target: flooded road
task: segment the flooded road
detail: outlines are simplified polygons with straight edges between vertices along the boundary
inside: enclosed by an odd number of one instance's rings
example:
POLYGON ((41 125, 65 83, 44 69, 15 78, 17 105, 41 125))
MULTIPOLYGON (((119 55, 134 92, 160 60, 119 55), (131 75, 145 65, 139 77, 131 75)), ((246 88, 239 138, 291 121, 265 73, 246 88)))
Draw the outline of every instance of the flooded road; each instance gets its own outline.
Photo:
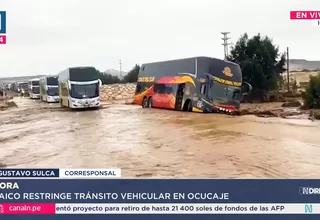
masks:
POLYGON ((320 178, 320 123, 307 120, 271 118, 260 118, 253 116, 232 117, 227 115, 187 113, 153 109, 143 109, 139 106, 123 105, 111 105, 104 109, 93 111, 69 111, 60 108, 59 104, 48 104, 30 100, 26 98, 18 98, 14 100, 19 107, 0 112, 0 162, 9 167, 32 168, 121 168, 123 177, 169 177, 256 178, 320 178))

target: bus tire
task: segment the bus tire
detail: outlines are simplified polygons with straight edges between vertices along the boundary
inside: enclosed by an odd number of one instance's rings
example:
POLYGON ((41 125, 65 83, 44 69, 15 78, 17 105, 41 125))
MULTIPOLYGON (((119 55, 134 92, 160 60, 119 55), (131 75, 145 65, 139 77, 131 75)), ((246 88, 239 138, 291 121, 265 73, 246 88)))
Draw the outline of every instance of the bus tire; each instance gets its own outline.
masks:
POLYGON ((192 112, 192 103, 190 99, 187 99, 184 104, 183 109, 183 111, 190 112, 192 112))
POLYGON ((148 102, 148 108, 152 108, 152 97, 149 97, 148 102))
POLYGON ((142 108, 147 108, 148 106, 148 98, 146 97, 144 97, 142 103, 142 108))

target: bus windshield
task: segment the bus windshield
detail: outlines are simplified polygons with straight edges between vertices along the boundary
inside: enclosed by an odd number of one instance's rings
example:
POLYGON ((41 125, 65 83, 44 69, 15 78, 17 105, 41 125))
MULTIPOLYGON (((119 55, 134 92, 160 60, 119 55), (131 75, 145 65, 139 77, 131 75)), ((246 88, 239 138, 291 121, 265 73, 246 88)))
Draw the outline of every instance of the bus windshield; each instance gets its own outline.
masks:
POLYGON ((210 90, 209 92, 210 96, 213 100, 222 101, 240 101, 241 95, 241 88, 240 88, 219 83, 220 82, 213 81, 213 82, 210 86, 210 90))
POLYGON ((73 98, 81 99, 86 98, 94 98, 99 96, 99 83, 95 83, 93 84, 87 84, 83 85, 73 84, 71 85, 71 89, 70 96, 73 98))
POLYGON ((22 89, 27 89, 28 87, 28 83, 21 83, 19 87, 22 89))
POLYGON ((34 86, 39 86, 39 81, 31 81, 31 85, 34 86))
POLYGON ((32 87, 32 93, 36 94, 40 94, 40 90, 39 87, 32 87))
POLYGON ((58 85, 58 77, 47 77, 47 85, 58 85))
POLYGON ((48 87, 47 91, 47 95, 52 96, 58 96, 59 94, 59 92, 58 87, 48 87))

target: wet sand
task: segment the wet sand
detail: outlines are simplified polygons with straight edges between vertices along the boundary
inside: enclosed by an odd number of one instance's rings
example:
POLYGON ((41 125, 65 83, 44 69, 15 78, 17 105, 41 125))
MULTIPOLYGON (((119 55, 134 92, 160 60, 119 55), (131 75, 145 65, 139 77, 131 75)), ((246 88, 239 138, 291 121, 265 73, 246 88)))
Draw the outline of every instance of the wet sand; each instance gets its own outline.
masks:
POLYGON ((44 168, 121 168, 123 177, 169 177, 256 178, 320 178, 320 122, 303 119, 262 118, 254 116, 231 116, 216 114, 189 113, 155 109, 143 109, 139 106, 114 104, 102 109, 93 111, 71 111, 60 108, 59 104, 48 104, 30 100, 26 98, 14 98, 19 107, 0 112, 0 163, 4 163, 9 167, 44 168))

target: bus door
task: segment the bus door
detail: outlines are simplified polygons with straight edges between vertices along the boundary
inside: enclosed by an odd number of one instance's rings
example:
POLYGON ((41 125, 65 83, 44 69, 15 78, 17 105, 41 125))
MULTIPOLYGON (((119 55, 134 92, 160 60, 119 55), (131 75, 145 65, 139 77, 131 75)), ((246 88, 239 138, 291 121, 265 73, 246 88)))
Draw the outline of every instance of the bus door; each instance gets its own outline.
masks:
POLYGON ((180 83, 182 84, 178 84, 177 92, 176 93, 176 97, 175 108, 176 110, 180 110, 182 109, 183 95, 184 97, 185 88, 186 84, 184 83, 180 83))
POLYGON ((202 83, 200 87, 200 93, 203 98, 208 99, 209 99, 209 88, 210 84, 206 83, 202 83))
POLYGON ((200 89, 200 93, 203 98, 210 102, 214 101, 213 100, 212 87, 213 85, 212 80, 209 79, 209 77, 205 77, 207 78, 203 78, 199 81, 201 82, 200 89))

